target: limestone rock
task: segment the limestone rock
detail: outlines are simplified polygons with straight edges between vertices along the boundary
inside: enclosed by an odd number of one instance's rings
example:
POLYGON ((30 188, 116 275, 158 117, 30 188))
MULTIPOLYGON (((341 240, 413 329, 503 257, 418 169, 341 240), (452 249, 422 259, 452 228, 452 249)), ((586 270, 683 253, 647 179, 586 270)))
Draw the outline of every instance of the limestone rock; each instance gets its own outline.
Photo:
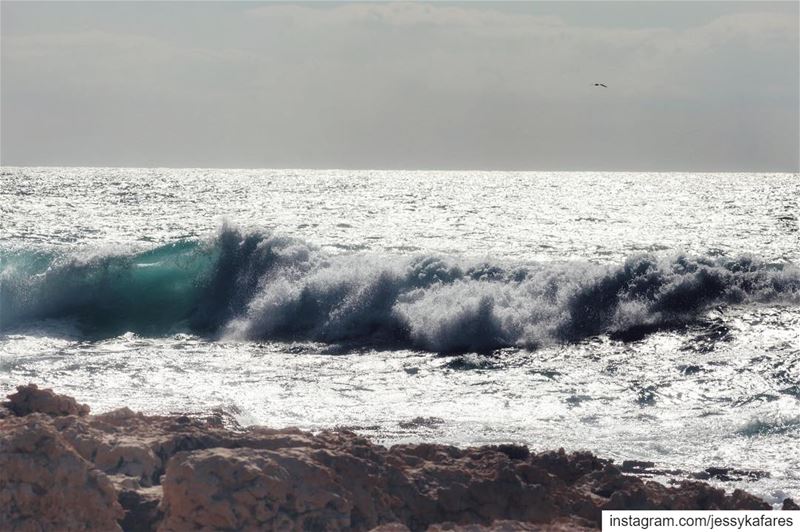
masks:
POLYGON ((116 493, 108 478, 80 456, 61 438, 45 415, 35 414, 22 418, 15 417, 0 420, 0 530, 16 529, 25 530, 120 530, 117 520, 122 518, 123 512, 116 499, 116 493))
POLYGON ((312 459, 307 453, 289 449, 280 452, 250 449, 211 449, 189 453, 181 452, 169 462, 165 479, 163 504, 165 516, 159 531, 231 529, 251 529, 274 530, 282 529, 333 530, 350 529, 353 505, 335 472, 312 459))
POLYGON ((89 406, 77 403, 73 397, 56 394, 50 389, 39 389, 35 383, 17 387, 17 393, 9 395, 8 401, 3 405, 17 416, 24 416, 36 412, 47 414, 52 416, 85 415, 89 414, 89 406))
POLYGON ((427 532, 588 532, 594 530, 593 528, 588 528, 585 524, 578 521, 570 520, 564 520, 543 524, 516 521, 500 520, 487 525, 473 524, 461 525, 453 523, 444 523, 433 525, 427 528, 427 532))
MULTIPOLYGON (((464 532, 599 529, 603 509, 769 509, 765 502, 739 489, 730 494, 699 481, 685 481, 669 487, 625 473, 619 467, 588 452, 567 453, 563 450, 534 453, 524 446, 504 445, 465 449, 428 443, 397 445, 387 449, 349 431, 339 430, 313 434, 295 429, 243 428, 213 417, 205 420, 184 415, 145 416, 125 408, 94 416, 70 398, 25 385, 12 395, 0 417, 0 529, 86 529, 151 531, 238 529, 342 530, 392 532, 431 530, 464 532)), ((786 500, 784 509, 797 509, 793 501, 786 500)))

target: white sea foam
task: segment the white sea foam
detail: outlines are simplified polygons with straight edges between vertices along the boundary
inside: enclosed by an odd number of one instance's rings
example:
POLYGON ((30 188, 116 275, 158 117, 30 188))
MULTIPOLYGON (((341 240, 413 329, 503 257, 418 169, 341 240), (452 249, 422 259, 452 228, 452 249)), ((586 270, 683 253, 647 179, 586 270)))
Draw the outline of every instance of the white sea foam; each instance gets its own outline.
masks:
POLYGON ((407 256, 368 253, 331 255, 296 238, 224 227, 216 238, 203 242, 180 242, 140 253, 55 255, 48 259, 37 253, 15 254, 3 270, 3 326, 55 317, 77 319, 95 334, 117 334, 122 329, 157 335, 182 329, 230 339, 308 340, 332 343, 343 342, 415 348, 439 352, 489 351, 505 347, 535 348, 543 344, 574 341, 602 333, 630 340, 653 331, 685 325, 699 318, 709 306, 729 303, 796 302, 800 299, 800 272, 792 265, 769 265, 751 257, 634 256, 617 266, 570 262, 513 264, 469 261, 455 257, 407 256))

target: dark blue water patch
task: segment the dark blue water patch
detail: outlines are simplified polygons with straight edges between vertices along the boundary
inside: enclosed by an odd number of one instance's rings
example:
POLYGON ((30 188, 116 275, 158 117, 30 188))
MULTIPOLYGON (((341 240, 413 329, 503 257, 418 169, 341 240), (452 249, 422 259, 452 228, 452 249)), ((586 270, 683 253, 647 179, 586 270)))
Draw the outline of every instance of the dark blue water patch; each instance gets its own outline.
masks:
POLYGON ((635 393, 635 402, 641 407, 646 407, 655 405, 658 397, 658 386, 654 384, 648 385, 643 385, 636 383, 632 383, 631 388, 635 393))
POLYGON ((502 369, 505 367, 500 360, 495 359, 491 357, 474 354, 458 356, 445 363, 444 367, 448 369, 458 371, 481 370, 493 370, 502 369))
POLYGON ((583 403, 594 399, 590 396, 581 394, 572 394, 565 399, 565 401, 570 407, 570 408, 579 406, 583 403))
POLYGON ((444 424, 445 421, 441 418, 430 416, 432 417, 425 417, 419 416, 410 420, 400 421, 398 423, 399 427, 403 429, 420 429, 418 428, 433 429, 440 425, 444 424))
POLYGON ((796 384, 780 389, 779 392, 781 393, 795 398, 800 399, 800 384, 796 384))
POLYGON ((700 373, 706 371, 702 367, 698 365, 691 364, 689 365, 681 365, 677 366, 678 371, 683 375, 692 375, 700 373))
POLYGON ((680 348, 683 351, 691 351, 703 354, 712 352, 717 349, 718 345, 731 342, 734 338, 733 330, 719 318, 699 320, 696 324, 687 331, 692 335, 689 339, 685 340, 680 348), (701 331, 697 334, 697 328, 701 331))
POLYGON ((780 397, 774 393, 762 392, 749 397, 743 398, 735 401, 731 404, 735 407, 740 407, 754 403, 768 403, 776 401, 780 399, 780 397))
POLYGON ((529 374, 540 375, 550 380, 557 380, 557 377, 562 376, 561 372, 555 370, 547 369, 530 369, 529 374))

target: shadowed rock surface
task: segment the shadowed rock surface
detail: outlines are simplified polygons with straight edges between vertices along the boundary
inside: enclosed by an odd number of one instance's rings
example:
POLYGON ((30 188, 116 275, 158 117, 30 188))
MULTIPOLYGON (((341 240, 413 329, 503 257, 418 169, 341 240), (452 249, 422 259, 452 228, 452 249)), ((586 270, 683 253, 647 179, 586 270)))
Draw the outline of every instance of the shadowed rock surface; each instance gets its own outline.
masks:
POLYGON ((407 444, 386 448, 348 431, 324 431, 316 435, 295 429, 276 430, 259 427, 235 430, 223 427, 218 418, 201 419, 178 416, 145 416, 125 408, 99 415, 91 415, 71 399, 33 386, 21 386, 5 405, 10 414, 0 420, 0 529, 195 530, 237 529, 350 530, 465 530, 565 530, 599 528, 602 509, 770 509, 767 503, 739 489, 729 495, 702 482, 686 481, 671 487, 624 474, 614 465, 587 452, 567 454, 562 450, 534 454, 525 446, 505 445, 463 449, 437 444, 407 444))
POLYGON ((40 390, 36 384, 17 387, 17 392, 8 396, 8 401, 2 404, 15 416, 24 416, 31 413, 37 412, 53 416, 84 415, 89 414, 89 406, 77 403, 73 397, 57 394, 49 389, 40 390))

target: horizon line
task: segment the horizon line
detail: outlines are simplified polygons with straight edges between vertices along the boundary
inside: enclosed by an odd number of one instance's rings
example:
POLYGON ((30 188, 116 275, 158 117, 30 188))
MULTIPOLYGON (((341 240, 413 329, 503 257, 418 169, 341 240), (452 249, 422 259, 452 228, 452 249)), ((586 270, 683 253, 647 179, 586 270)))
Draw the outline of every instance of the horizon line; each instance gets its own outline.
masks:
POLYGON ((800 167, 793 170, 648 170, 638 169, 634 170, 578 169, 559 170, 545 169, 498 169, 476 168, 399 168, 331 167, 238 167, 216 166, 143 166, 123 165, 119 166, 105 165, 16 165, 0 163, 0 168, 66 168, 89 169, 129 169, 152 170, 230 170, 253 171, 263 170, 278 171, 341 171, 364 172, 395 172, 399 171, 414 172, 471 172, 538 173, 546 172, 555 173, 578 173, 589 172, 612 173, 678 173, 739 174, 743 173, 758 174, 800 174, 800 167))

